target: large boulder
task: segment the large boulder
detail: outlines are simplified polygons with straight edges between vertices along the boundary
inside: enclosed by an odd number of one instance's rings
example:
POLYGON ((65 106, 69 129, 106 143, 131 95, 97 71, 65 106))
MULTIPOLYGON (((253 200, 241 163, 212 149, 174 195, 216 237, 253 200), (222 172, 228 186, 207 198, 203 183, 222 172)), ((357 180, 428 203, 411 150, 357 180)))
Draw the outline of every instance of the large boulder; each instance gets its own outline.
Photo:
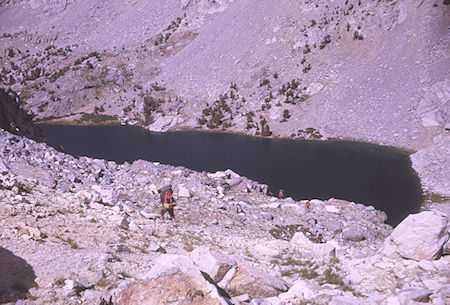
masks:
POLYGON ((336 249, 333 245, 326 243, 315 243, 310 240, 301 232, 296 232, 292 238, 290 242, 290 246, 297 251, 307 256, 324 258, 331 257, 336 257, 336 249))
POLYGON ((190 198, 191 196, 191 194, 188 188, 182 184, 181 183, 178 187, 178 197, 183 198, 190 198))
POLYGON ((159 278, 135 282, 130 284, 120 291, 116 299, 115 305, 141 305, 180 304, 209 305, 217 305, 228 304, 222 302, 218 297, 214 297, 204 289, 204 287, 193 281, 191 277, 183 273, 176 273, 159 278))
POLYGON ((236 296, 244 294, 248 294, 252 298, 260 299, 275 296, 288 290, 288 286, 282 279, 275 277, 268 273, 254 267, 247 263, 242 263, 237 268, 233 267, 219 284, 219 285, 233 296, 236 296))
POLYGON ((312 299, 314 296, 314 292, 310 287, 307 281, 301 280, 297 280, 288 291, 277 296, 281 300, 281 304, 289 304, 289 300, 290 302, 295 304, 294 301, 296 301, 299 303, 304 300, 312 299))
POLYGON ((289 247, 289 242, 282 240, 276 239, 278 240, 274 240, 266 241, 258 240, 256 244, 249 244, 248 251, 253 257, 259 261, 269 262, 279 255, 285 250, 289 247))
POLYGON ((449 225, 448 218, 443 214, 437 211, 425 211, 420 213, 410 215, 397 226, 391 234, 385 241, 380 251, 384 255, 388 257, 395 258, 401 257, 406 259, 421 260, 428 260, 437 259, 442 253, 442 248, 449 238, 449 225))
POLYGON ((216 283, 221 281, 227 273, 234 265, 234 261, 225 255, 217 251, 211 250, 207 246, 203 246, 195 249, 190 253, 190 256, 193 261, 199 268, 203 272, 207 273, 216 283))
POLYGON ((229 304, 229 298, 217 286, 210 282, 193 262, 190 258, 184 255, 168 254, 164 254, 153 260, 153 266, 143 281, 134 282, 121 289, 116 299, 117 305, 149 305, 170 304, 225 305, 229 304))
POLYGON ((432 293, 433 292, 426 289, 416 288, 409 288, 401 291, 397 294, 397 296, 401 304, 406 304, 414 302, 429 302, 429 298, 432 293))
POLYGON ((102 188, 100 185, 92 185, 91 188, 101 196, 101 201, 108 204, 112 203, 113 194, 112 190, 102 188))

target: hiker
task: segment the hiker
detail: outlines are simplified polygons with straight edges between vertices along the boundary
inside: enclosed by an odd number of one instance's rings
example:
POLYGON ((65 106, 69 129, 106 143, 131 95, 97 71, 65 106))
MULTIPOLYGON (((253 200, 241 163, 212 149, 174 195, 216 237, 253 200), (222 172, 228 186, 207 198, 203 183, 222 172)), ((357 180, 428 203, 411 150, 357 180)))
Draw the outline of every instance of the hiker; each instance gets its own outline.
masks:
POLYGON ((174 208, 177 204, 173 196, 172 185, 168 185, 160 188, 158 191, 160 194, 160 201, 163 206, 161 212, 161 217, 163 221, 164 219, 165 213, 168 212, 170 216, 172 221, 175 221, 174 210, 174 208))
POLYGON ((310 201, 308 199, 305 203, 305 208, 308 209, 309 209, 310 205, 310 201))
POLYGON ((278 197, 282 199, 283 198, 285 197, 285 194, 283 189, 280 189, 278 195, 278 197))
POLYGON ((320 233, 317 235, 317 239, 318 243, 325 243, 325 241, 323 239, 323 235, 324 234, 320 233))

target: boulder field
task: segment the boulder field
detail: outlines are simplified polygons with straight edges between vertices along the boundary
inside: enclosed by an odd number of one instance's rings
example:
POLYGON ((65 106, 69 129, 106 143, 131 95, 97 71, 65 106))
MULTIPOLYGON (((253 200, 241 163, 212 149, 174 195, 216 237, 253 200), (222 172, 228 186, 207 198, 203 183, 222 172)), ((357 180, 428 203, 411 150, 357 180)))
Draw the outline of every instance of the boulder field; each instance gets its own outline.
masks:
POLYGON ((433 209, 410 215, 394 229, 385 223, 386 214, 369 206, 337 199, 296 201, 291 198, 280 199, 267 194, 267 186, 245 178, 230 170, 208 173, 139 160, 130 164, 73 156, 59 152, 45 144, 0 130, 0 272, 0 298, 2 303, 13 304, 276 304, 413 304, 417 303, 448 304, 450 296, 449 275, 449 221, 447 216, 433 209), (172 183, 178 204, 175 210, 176 222, 161 219, 158 186, 172 183))

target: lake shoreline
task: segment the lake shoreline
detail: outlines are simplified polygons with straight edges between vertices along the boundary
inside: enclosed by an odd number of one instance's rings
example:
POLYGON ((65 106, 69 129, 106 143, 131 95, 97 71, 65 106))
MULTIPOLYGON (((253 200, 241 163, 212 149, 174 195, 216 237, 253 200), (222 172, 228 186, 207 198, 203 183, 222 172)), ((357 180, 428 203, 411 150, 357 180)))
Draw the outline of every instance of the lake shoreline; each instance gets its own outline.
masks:
POLYGON ((411 206, 414 211, 418 210, 423 202, 423 193, 417 174, 412 168, 409 155, 399 150, 370 143, 340 140, 319 141, 315 140, 292 140, 255 137, 239 134, 212 132, 196 130, 185 131, 151 132, 139 126, 121 125, 48 125, 40 124, 47 132, 54 144, 58 144, 74 154, 120 162, 131 162, 140 159, 183 167, 198 171, 214 172, 229 169, 253 180, 269 185, 271 191, 274 195, 282 188, 295 199, 320 199, 339 198, 374 206, 381 210, 398 210, 395 206, 402 202, 411 206), (382 198, 382 193, 390 193, 391 199, 382 198), (401 191, 406 187, 409 191, 401 191))

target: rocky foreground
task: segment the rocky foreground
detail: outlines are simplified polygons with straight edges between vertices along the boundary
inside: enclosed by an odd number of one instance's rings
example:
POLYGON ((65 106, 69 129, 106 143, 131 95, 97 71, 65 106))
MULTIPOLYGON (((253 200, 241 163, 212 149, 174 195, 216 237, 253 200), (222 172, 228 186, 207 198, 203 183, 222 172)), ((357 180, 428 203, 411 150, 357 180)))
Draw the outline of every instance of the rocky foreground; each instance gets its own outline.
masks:
POLYGON ((266 194, 267 186, 249 180, 229 170, 215 173, 200 172, 140 160, 123 164, 63 154, 41 143, 0 130, 0 301, 9 304, 163 304, 412 304, 420 303, 448 304, 450 300, 449 225, 448 217, 436 211, 426 211, 408 217, 393 230, 385 221, 386 215, 370 206, 335 199, 302 201, 274 198, 266 194), (175 222, 161 220, 157 188, 169 182, 173 185, 178 203, 175 222))

